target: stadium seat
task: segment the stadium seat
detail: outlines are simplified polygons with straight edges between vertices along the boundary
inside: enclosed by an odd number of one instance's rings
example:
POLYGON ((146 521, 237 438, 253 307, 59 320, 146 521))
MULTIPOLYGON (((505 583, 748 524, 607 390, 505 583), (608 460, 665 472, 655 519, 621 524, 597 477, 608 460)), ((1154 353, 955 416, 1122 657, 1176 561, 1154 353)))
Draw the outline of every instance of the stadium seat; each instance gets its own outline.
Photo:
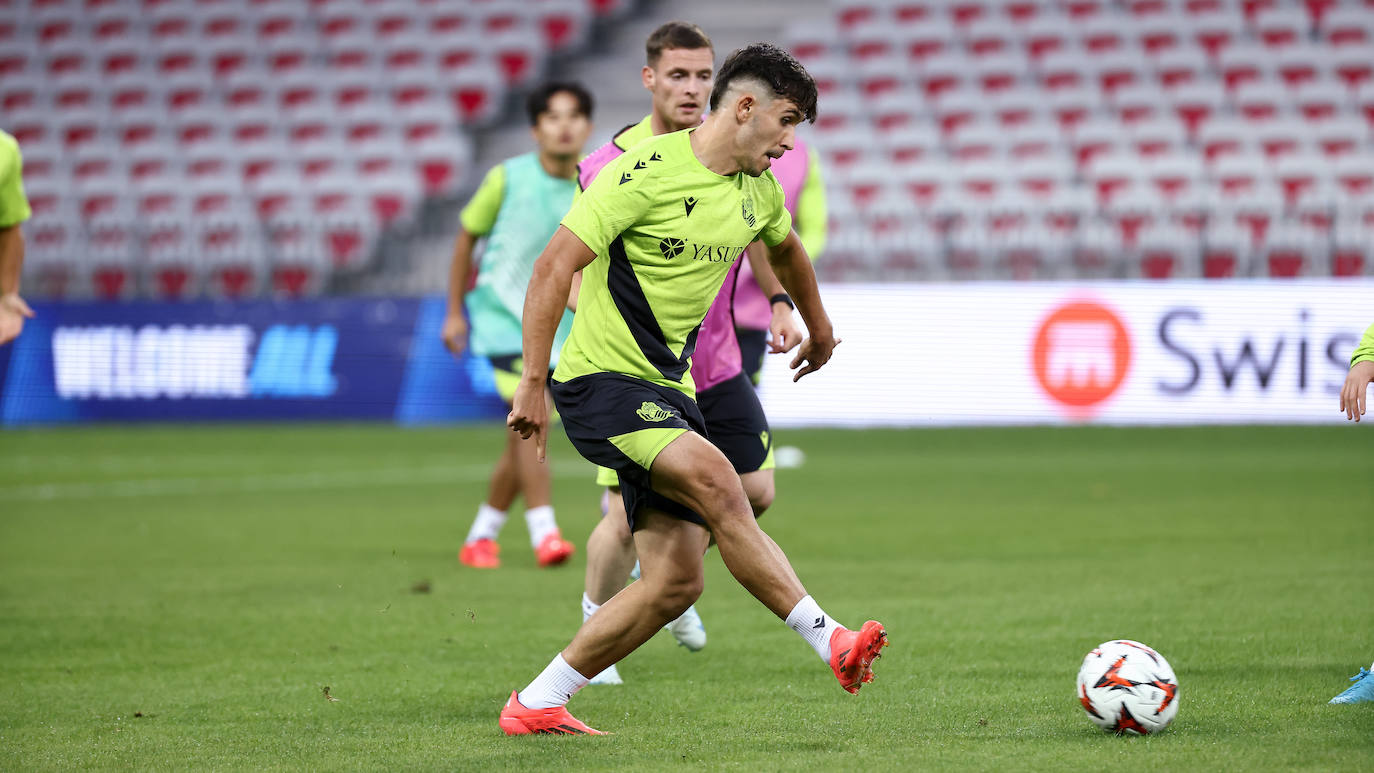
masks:
POLYGON ((1197 243, 1194 237, 1182 229, 1167 223, 1153 223, 1141 229, 1136 246, 1135 259, 1129 265, 1131 275, 1146 279, 1158 280, 1196 277, 1199 273, 1198 264, 1197 243))
POLYGON ((1311 23, 1306 13, 1298 8, 1289 6, 1267 9, 1259 12, 1252 21, 1255 37, 1267 47, 1273 49, 1279 49, 1298 45, 1308 38, 1311 27, 1311 23))
POLYGON ((1260 251, 1261 265, 1267 276, 1273 278, 1292 278, 1328 272, 1325 265, 1328 259, 1327 246, 1321 238, 1308 229, 1291 222, 1283 221, 1270 228, 1260 251))
POLYGON ((1153 59, 1153 72, 1156 82, 1165 89, 1170 89, 1183 84, 1198 83, 1210 78, 1211 64, 1205 53, 1194 47, 1181 47, 1157 54, 1153 59))
POLYGON ((130 297, 135 291, 135 269, 139 247, 139 237, 132 220, 121 217, 100 216, 87 221, 85 232, 85 261, 88 267, 91 290, 97 299, 109 301, 122 300, 130 297))
POLYGON ((454 75, 448 84, 449 97, 461 121, 467 125, 479 125, 487 123, 497 116, 500 108, 500 101, 505 91, 500 73, 488 67, 469 67, 454 75))
POLYGON ((1273 71, 1273 54, 1259 45, 1237 45, 1228 48, 1217 57, 1217 69, 1226 88, 1233 92, 1245 84, 1269 81, 1273 71))
POLYGON ((1331 180, 1343 191, 1346 196, 1355 199, 1362 198, 1374 192, 1374 154, 1367 147, 1354 153, 1340 155, 1332 159, 1330 166, 1331 180))
POLYGON ((1249 276, 1251 272, 1250 262, 1252 251, 1250 235, 1236 224, 1228 221, 1211 222, 1205 229, 1201 244, 1201 276, 1207 279, 1225 279, 1249 276))
POLYGON ((1102 279, 1116 276, 1120 273, 1126 250, 1122 243, 1119 229, 1107 223, 1096 220, 1088 220, 1074 233, 1070 248, 1069 263, 1076 276, 1086 279, 1102 279))
POLYGON ((1065 147, 1058 129, 1054 124, 1044 120, 1034 120, 1010 126, 1003 126, 1005 152, 1012 158, 1020 160, 1033 159, 1047 159, 1063 165, 1066 172, 1072 169, 1072 164, 1062 158, 1065 154, 1065 147))
POLYGON ((1355 4, 1346 4, 1333 7, 1325 13, 1319 25, 1323 42, 1334 48, 1363 47, 1374 42, 1374 17, 1367 8, 1362 8, 1355 4))
POLYGON ((1340 222, 1333 228, 1331 243, 1331 272, 1334 277, 1355 277, 1369 274, 1374 268, 1374 229, 1357 220, 1340 222))

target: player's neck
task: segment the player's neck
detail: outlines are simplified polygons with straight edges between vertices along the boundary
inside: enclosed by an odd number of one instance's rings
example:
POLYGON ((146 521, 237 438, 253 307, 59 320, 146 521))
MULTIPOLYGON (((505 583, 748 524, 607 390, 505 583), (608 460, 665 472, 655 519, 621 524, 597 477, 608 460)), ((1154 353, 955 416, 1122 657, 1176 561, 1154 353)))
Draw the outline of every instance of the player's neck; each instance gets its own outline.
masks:
POLYGON ((577 156, 570 156, 552 155, 541 152, 538 156, 540 164, 546 173, 555 178, 568 179, 574 179, 577 175, 577 156))
POLYGON ((702 165, 712 172, 724 176, 736 175, 743 170, 734 154, 732 138, 722 132, 717 124, 707 121, 690 135, 691 146, 694 154, 702 165))
POLYGON ((652 134, 656 136, 694 127, 679 125, 664 118, 656 112, 651 112, 650 117, 650 126, 652 134))

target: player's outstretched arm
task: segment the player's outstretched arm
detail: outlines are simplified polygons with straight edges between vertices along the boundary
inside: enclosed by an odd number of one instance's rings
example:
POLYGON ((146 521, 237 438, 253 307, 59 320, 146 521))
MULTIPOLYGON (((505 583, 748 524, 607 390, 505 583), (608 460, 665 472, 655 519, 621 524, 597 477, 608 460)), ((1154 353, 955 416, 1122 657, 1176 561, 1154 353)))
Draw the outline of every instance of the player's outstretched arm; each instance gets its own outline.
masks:
POLYGON ((526 293, 522 322, 523 346, 523 364, 522 377, 515 393, 507 424, 523 438, 535 437, 540 462, 545 458, 548 411, 545 395, 545 389, 553 339, 568 300, 574 274, 595 260, 595 253, 567 228, 560 226, 534 265, 531 280, 526 293))
MULTIPOLYGON (((780 353, 790 351, 802 341, 802 332, 794 320, 792 303, 781 300, 774 302, 770 301, 772 316, 769 328, 769 344, 771 353, 780 353)), ((760 240, 750 244, 745 252, 755 281, 765 297, 772 299, 786 293, 769 265, 767 259, 767 248, 760 240)))
POLYGON ((773 271, 794 302, 807 328, 809 334, 789 366, 797 370, 794 381, 824 366, 841 340, 834 338, 833 328, 821 301, 813 268, 798 235, 791 230, 782 242, 769 249, 768 258, 773 271))
POLYGON ((472 255, 478 237, 465 229, 460 229, 455 245, 450 267, 449 278, 447 311, 441 330, 441 337, 446 347, 455 355, 461 354, 466 347, 468 328, 464 312, 464 301, 472 265, 472 255))

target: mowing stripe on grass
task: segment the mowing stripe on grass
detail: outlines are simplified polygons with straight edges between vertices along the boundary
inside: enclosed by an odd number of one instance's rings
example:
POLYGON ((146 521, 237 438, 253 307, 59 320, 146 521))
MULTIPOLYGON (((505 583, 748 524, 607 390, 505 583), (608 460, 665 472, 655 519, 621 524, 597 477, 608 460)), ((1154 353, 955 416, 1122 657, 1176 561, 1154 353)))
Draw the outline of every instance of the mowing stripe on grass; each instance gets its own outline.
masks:
MULTIPOLYGON (((221 477, 187 477, 136 479, 0 487, 0 500, 43 501, 115 497, 145 497, 292 491, 358 487, 407 485, 440 485, 479 482, 491 475, 490 463, 424 467, 244 475, 221 477)), ((567 465, 553 470, 554 478, 591 478, 587 465, 567 465)))

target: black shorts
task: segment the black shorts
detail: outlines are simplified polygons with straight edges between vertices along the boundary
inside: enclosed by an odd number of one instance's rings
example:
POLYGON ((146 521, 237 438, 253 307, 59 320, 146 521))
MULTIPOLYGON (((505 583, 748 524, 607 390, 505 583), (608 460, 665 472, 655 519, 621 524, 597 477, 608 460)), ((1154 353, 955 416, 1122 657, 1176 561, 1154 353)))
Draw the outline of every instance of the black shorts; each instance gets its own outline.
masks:
POLYGON ((742 366, 747 377, 752 383, 757 384, 767 347, 769 331, 737 327, 735 331, 742 358, 742 366))
POLYGON ((765 414, 751 381, 742 371, 734 377, 697 394, 697 401, 704 419, 710 441, 725 454, 739 475, 773 467, 772 438, 765 414))
POLYGON ((649 468, 659 452, 684 432, 695 432, 706 438, 706 425, 697 403, 681 391, 620 374, 596 373, 561 382, 549 380, 550 391, 568 437, 580 454, 593 463, 616 471, 631 529, 635 529, 635 516, 641 507, 650 507, 706 527, 706 521, 695 511, 652 490, 649 468))

